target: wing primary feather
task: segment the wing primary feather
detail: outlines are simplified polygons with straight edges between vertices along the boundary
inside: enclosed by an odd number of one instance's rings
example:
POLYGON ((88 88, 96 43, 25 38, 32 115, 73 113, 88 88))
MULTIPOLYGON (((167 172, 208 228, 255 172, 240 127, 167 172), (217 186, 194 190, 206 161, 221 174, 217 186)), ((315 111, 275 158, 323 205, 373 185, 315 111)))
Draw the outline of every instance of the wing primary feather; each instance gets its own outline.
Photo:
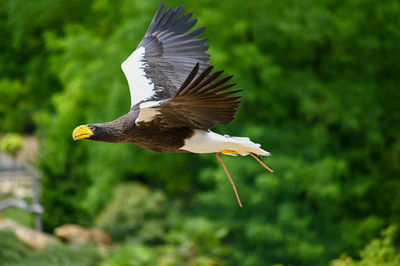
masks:
POLYGON ((197 29, 190 32, 184 35, 186 39, 187 38, 193 38, 197 36, 202 33, 205 29, 207 27, 203 26, 199 28, 197 28, 197 29))
MULTIPOLYGON (((175 36, 167 40, 165 40, 165 44, 172 45, 180 43, 186 41, 194 41, 192 40, 198 41, 202 40, 205 38, 199 39, 189 39, 185 36, 187 35, 178 35, 176 36, 175 36)), ((206 38, 206 40, 204 42, 208 40, 206 38)))
POLYGON ((165 30, 166 31, 162 31, 162 32, 157 34, 157 39, 162 43, 171 36, 172 36, 176 33, 172 32, 165 30))
POLYGON ((170 18, 173 14, 173 10, 172 8, 168 8, 166 12, 163 15, 161 19, 158 24, 159 26, 160 24, 160 29, 159 27, 158 31, 162 31, 161 32, 169 28, 165 27, 168 25, 168 22, 170 18))
POLYGON ((176 21, 182 13, 183 9, 184 11, 184 7, 185 6, 181 5, 179 6, 174 10, 174 14, 173 15, 170 19, 169 24, 168 22, 168 27, 171 27, 176 21))
POLYGON ((175 32, 178 34, 181 34, 186 32, 183 32, 179 31, 179 28, 183 25, 192 17, 193 13, 191 12, 188 13, 184 15, 171 26, 170 31, 175 32))
POLYGON ((190 84, 185 90, 183 94, 189 94, 196 91, 196 87, 203 79, 207 77, 214 67, 213 66, 209 66, 193 81, 190 84))
POLYGON ((177 49, 182 46, 186 46, 190 47, 197 48, 202 45, 207 41, 207 38, 203 38, 201 39, 196 40, 191 39, 187 40, 177 43, 171 42, 170 44, 166 42, 164 43, 168 44, 168 50, 177 49))
MULTIPOLYGON (((196 94, 196 98, 203 101, 205 100, 216 99, 220 100, 220 98, 225 98, 225 97, 238 92, 240 92, 243 90, 232 90, 234 91, 229 91, 222 93, 208 94, 204 95, 200 95, 196 94)), ((229 87, 223 89, 227 89, 233 86, 229 86, 229 87)), ((231 96, 234 97, 240 97, 238 96, 231 96)))
POLYGON ((176 41, 170 41, 174 39, 175 38, 171 38, 165 41, 165 44, 168 44, 168 48, 173 48, 177 46, 184 46, 188 45, 188 46, 192 45, 196 45, 198 48, 198 46, 203 44, 208 41, 208 39, 206 36, 205 38, 197 39, 183 40, 178 43, 174 42, 176 41))
POLYGON ((192 70, 182 85, 179 89, 176 95, 180 95, 180 94, 190 83, 193 80, 197 73, 199 69, 200 64, 198 63, 197 62, 195 66, 192 70))
POLYGON ((146 36, 150 33, 154 32, 155 29, 158 24, 164 10, 165 5, 163 1, 160 6, 152 20, 150 25, 147 31, 146 32, 145 36, 146 36))
POLYGON ((232 75, 225 77, 220 80, 213 83, 212 82, 221 75, 225 71, 221 70, 209 75, 214 67, 212 66, 207 67, 196 79, 194 79, 198 71, 198 64, 197 63, 190 74, 180 88, 176 96, 190 95, 195 94, 199 95, 203 94, 203 96, 199 96, 203 99, 205 99, 204 95, 205 96, 214 97, 220 98, 240 91, 242 90, 237 90, 231 91, 224 93, 217 93, 232 87, 236 85, 236 83, 230 84, 220 87, 222 85, 231 79, 234 76, 232 75))
MULTIPOLYGON (((210 90, 205 90, 205 93, 206 95, 210 94, 214 94, 227 89, 232 87, 236 85, 237 85, 237 83, 234 83, 230 84, 220 87, 210 90)), ((203 93, 203 90, 202 91, 203 93)))
POLYGON ((194 90, 195 91, 203 91, 203 89, 202 88, 208 84, 212 83, 215 79, 219 77, 224 71, 222 70, 214 73, 203 80, 194 90))
POLYGON ((174 49, 169 48, 168 50, 170 54, 178 54, 176 55, 183 54, 187 55, 190 54, 203 54, 203 52, 207 51, 209 47, 204 45, 199 47, 194 45, 193 46, 189 46, 181 48, 180 50, 176 48, 174 49))
MULTIPOLYGON (((225 97, 235 93, 241 92, 243 90, 237 89, 239 90, 234 90, 221 93, 218 93, 216 94, 218 97, 225 98, 225 97)), ((241 97, 239 96, 232 96, 231 98, 237 97, 241 97)), ((226 87, 225 89, 227 89, 226 87)))
POLYGON ((177 28, 175 32, 179 32, 179 34, 183 34, 187 32, 189 30, 197 23, 197 19, 195 19, 197 18, 193 19, 184 24, 177 28))
POLYGON ((203 88, 202 87, 202 91, 208 91, 212 89, 216 88, 225 83, 233 77, 233 75, 229 76, 228 76, 208 85, 203 88))

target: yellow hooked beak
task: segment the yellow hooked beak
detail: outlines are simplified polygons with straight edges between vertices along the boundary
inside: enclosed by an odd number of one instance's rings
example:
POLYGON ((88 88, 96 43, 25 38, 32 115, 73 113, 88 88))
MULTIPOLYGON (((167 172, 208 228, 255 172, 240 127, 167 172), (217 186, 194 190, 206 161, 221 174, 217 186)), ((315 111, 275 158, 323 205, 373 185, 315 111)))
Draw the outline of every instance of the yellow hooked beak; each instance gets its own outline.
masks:
POLYGON ((78 140, 88 138, 93 135, 92 128, 93 130, 93 127, 89 127, 85 125, 82 125, 75 128, 72 134, 72 136, 74 140, 78 140))

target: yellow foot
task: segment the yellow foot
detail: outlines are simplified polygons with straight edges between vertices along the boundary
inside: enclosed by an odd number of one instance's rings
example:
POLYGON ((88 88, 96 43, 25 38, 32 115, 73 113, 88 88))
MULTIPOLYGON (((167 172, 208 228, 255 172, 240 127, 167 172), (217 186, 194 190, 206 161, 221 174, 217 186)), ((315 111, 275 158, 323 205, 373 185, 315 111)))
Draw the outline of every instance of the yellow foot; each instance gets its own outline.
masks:
POLYGON ((224 150, 219 151, 223 154, 230 155, 238 155, 239 153, 233 150, 226 149, 224 150))

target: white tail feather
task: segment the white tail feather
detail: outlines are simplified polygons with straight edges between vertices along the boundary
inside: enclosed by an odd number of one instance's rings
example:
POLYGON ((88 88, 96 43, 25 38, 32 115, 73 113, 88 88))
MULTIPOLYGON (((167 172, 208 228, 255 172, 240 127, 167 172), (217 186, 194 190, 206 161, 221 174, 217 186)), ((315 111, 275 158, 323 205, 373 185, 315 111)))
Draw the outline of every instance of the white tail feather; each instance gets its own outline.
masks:
POLYGON ((270 153, 260 148, 261 145, 253 142, 247 137, 231 137, 226 135, 224 136, 210 131, 198 130, 194 130, 194 134, 189 138, 185 140, 185 145, 180 149, 187 151, 195 153, 211 153, 220 152, 229 155, 235 156, 238 154, 244 156, 248 155, 252 153, 259 155, 269 156, 270 153))
POLYGON ((244 156, 250 154, 248 153, 253 153, 259 155, 269 156, 271 154, 270 153, 262 149, 260 144, 252 142, 249 138, 245 137, 231 137, 229 138, 235 140, 235 142, 231 142, 229 143, 231 148, 228 148, 237 152, 241 155, 244 156))

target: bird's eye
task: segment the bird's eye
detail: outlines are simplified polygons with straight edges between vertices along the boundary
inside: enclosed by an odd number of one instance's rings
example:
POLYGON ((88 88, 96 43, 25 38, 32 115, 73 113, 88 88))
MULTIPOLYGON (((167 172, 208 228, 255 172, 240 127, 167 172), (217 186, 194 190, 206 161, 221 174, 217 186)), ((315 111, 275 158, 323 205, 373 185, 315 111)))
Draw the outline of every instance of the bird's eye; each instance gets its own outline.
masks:
POLYGON ((87 127, 92 131, 96 130, 95 129, 95 127, 91 126, 87 127))

